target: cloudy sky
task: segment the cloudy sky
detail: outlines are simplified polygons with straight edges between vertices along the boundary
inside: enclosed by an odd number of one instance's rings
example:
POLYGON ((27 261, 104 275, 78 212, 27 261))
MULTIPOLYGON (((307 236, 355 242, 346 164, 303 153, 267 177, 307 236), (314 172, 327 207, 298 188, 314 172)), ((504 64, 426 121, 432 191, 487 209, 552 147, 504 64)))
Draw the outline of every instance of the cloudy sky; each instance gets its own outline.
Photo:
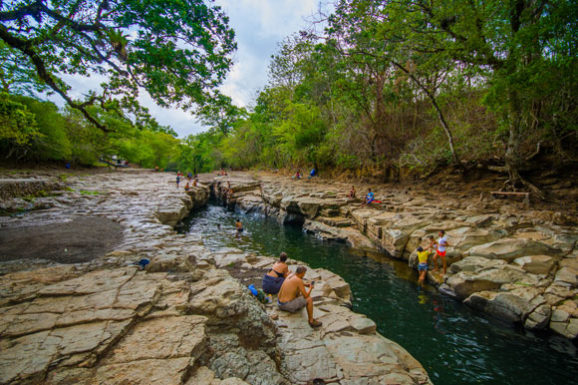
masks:
MULTIPOLYGON (((308 21, 319 9, 319 0, 215 0, 216 4, 222 7, 230 19, 230 26, 235 30, 238 48, 234 55, 234 65, 226 80, 221 88, 222 92, 231 97, 236 105, 245 107, 251 106, 255 99, 258 91, 266 85, 268 66, 271 55, 277 51, 278 45, 284 38, 308 26, 308 21)), ((200 132, 206 129, 188 112, 176 109, 165 109, 158 106, 144 93, 140 99, 141 103, 147 107, 160 124, 170 126, 182 137, 200 132)), ((73 97, 79 97, 89 89, 106 80, 99 77, 93 77, 89 79, 77 77, 65 77, 66 81, 73 87, 70 93, 73 97)), ((51 98, 61 106, 64 102, 55 98, 51 98)))

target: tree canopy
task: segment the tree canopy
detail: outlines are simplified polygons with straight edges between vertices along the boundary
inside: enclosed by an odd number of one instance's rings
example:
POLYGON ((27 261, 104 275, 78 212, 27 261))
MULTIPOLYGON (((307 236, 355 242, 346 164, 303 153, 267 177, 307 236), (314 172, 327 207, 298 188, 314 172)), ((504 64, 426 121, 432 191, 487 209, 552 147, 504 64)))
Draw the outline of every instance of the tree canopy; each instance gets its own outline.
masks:
POLYGON ((187 109, 208 104, 231 66, 230 54, 236 49, 233 30, 228 26, 228 19, 221 9, 203 0, 16 0, 0 2, 0 82, 5 92, 18 93, 23 90, 47 88, 63 97, 70 106, 79 110, 91 122, 104 131, 111 129, 90 112, 88 106, 98 104, 103 108, 115 108, 133 112, 138 109, 135 100, 142 88, 161 106, 176 106, 187 109), (63 75, 100 75, 106 78, 99 90, 92 90, 84 101, 76 101, 69 94, 70 88, 63 75))

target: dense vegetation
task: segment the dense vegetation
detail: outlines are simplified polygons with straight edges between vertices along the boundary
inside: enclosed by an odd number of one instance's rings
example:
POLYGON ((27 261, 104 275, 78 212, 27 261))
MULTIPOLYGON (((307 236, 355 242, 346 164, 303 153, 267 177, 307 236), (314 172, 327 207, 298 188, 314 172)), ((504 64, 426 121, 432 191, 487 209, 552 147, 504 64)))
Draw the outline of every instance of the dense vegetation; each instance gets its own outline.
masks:
POLYGON ((140 164, 145 167, 177 168, 184 167, 188 164, 182 156, 184 144, 175 138, 176 134, 170 128, 161 126, 150 117, 138 127, 120 114, 113 111, 107 111, 95 106, 87 107, 88 112, 100 120, 111 130, 107 133, 99 130, 78 111, 70 107, 61 112, 53 103, 26 96, 16 95, 0 94, 0 151, 7 158, 38 162, 53 161, 60 161, 62 165, 69 162, 73 165, 93 165, 103 161, 111 161, 114 156, 140 164))
POLYGON ((187 151, 180 151, 184 144, 177 140, 172 130, 159 126, 137 102, 139 92, 146 91, 159 105, 178 107, 203 114, 226 108, 230 99, 218 93, 218 88, 232 64, 230 54, 235 50, 234 34, 223 11, 203 0, 77 0, 73 1, 17 0, 0 3, 0 147, 7 158, 31 160, 64 160, 93 165, 101 157, 116 155, 145 166, 177 164, 187 151), (69 94, 70 88, 64 76, 85 75, 106 79, 98 88, 90 91, 83 100, 76 100, 69 94), (41 101, 38 97, 46 93, 59 94, 69 106, 65 111, 58 111, 54 104, 41 101))
MULTIPOLYGON (((92 158, 102 153, 116 154, 147 166, 172 164, 187 170, 207 171, 221 166, 283 168, 309 167, 342 169, 387 178, 397 178, 402 170, 430 171, 449 164, 461 169, 479 164, 508 174, 511 187, 535 188, 523 176, 529 160, 538 156, 546 158, 550 168, 576 163, 578 137, 577 110, 578 68, 576 59, 578 8, 572 0, 539 1, 535 0, 481 1, 340 0, 335 5, 334 11, 322 21, 327 25, 322 34, 303 32, 285 39, 270 62, 270 79, 249 112, 231 105, 230 99, 214 91, 230 65, 227 55, 234 49, 233 35, 219 9, 205 7, 202 1, 160 2, 126 1, 88 2, 87 11, 101 32, 78 31, 80 26, 55 19, 42 30, 21 28, 13 10, 0 7, 0 56, 10 58, 0 68, 5 94, 0 100, 0 144, 14 156, 91 160, 90 156, 82 158, 69 143, 92 142, 92 158), (28 55, 29 66, 10 71, 27 52, 3 36, 9 33, 29 42, 38 55, 42 52, 43 37, 57 30, 52 41, 61 50, 41 57, 52 73, 60 72, 113 71, 111 81, 103 86, 103 96, 91 95, 85 109, 81 102, 68 103, 73 107, 59 114, 53 107, 39 108, 30 100, 16 96, 27 89, 20 84, 54 88, 40 73, 33 56, 28 55), (128 96, 142 84, 160 104, 194 107, 211 130, 178 142, 167 129, 160 127, 128 96), (138 11, 161 2, 173 13, 188 17, 179 22, 139 15, 138 11), (189 57, 175 41, 181 31, 191 44, 202 47, 189 57), (60 36, 60 28, 89 36, 74 44, 60 36), (120 33, 135 25, 144 30, 135 40, 120 33), (116 58, 113 63, 127 66, 118 70, 99 56, 116 58), (38 117, 52 110, 61 120, 38 117), (185 3, 194 9, 190 14, 180 8, 185 3), (58 63, 61 56, 70 58, 63 64, 58 63), (144 72, 135 79, 131 74, 144 72)), ((67 2, 51 2, 74 15, 67 2)), ((19 2, 30 7, 44 2, 19 2)))
POLYGON ((198 146, 201 156, 236 167, 264 166, 277 168, 315 165, 319 168, 340 167, 395 178, 403 168, 429 171, 440 165, 454 164, 462 168, 479 163, 509 174, 511 184, 531 186, 520 175, 527 162, 537 151, 559 166, 576 160, 578 71, 576 54, 578 9, 573 1, 407 1, 341 0, 328 20, 324 34, 303 33, 287 38, 271 61, 269 85, 259 94, 253 113, 235 124, 230 132, 219 131, 197 138, 202 143, 212 143, 209 147, 198 146))

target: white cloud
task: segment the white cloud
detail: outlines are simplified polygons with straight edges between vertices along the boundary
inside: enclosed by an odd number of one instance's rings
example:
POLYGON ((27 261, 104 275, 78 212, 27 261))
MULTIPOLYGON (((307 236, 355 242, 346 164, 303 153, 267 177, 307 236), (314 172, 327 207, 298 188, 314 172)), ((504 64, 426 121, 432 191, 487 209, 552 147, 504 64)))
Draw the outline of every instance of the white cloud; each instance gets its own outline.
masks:
POLYGON ((235 58, 235 65, 220 90, 232 98, 234 103, 240 106, 248 106, 254 101, 257 91, 266 85, 269 61, 272 54, 276 52, 279 43, 286 37, 298 31, 306 26, 305 18, 314 14, 318 8, 316 0, 220 0, 216 3, 221 6, 230 18, 230 24, 235 31, 238 44, 238 51, 235 58))

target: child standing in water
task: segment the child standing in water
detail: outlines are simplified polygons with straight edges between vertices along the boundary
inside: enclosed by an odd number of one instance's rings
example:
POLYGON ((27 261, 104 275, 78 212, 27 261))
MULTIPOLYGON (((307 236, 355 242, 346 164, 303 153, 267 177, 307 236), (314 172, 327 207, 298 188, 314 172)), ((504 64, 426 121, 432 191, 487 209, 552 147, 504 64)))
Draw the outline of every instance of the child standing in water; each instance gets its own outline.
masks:
POLYGON ((433 271, 436 272, 438 268, 437 259, 439 257, 442 259, 443 273, 445 276, 447 270, 446 253, 446 247, 450 246, 445 235, 445 230, 440 230, 438 235, 440 236, 436 242, 435 240, 436 250, 435 254, 433 258, 434 267, 433 271))
POLYGON ((180 172, 177 172, 176 181, 176 187, 179 188, 180 178, 181 178, 180 176, 180 172))
POLYGON ((420 245, 417 249, 418 263, 418 271, 419 275, 418 284, 421 287, 423 287, 427 272, 428 268, 428 260, 429 252, 428 250, 424 250, 420 245))
POLYGON ((236 224, 235 222, 236 230, 236 236, 238 239, 243 231, 243 227, 242 222, 238 219, 236 219, 236 224))

